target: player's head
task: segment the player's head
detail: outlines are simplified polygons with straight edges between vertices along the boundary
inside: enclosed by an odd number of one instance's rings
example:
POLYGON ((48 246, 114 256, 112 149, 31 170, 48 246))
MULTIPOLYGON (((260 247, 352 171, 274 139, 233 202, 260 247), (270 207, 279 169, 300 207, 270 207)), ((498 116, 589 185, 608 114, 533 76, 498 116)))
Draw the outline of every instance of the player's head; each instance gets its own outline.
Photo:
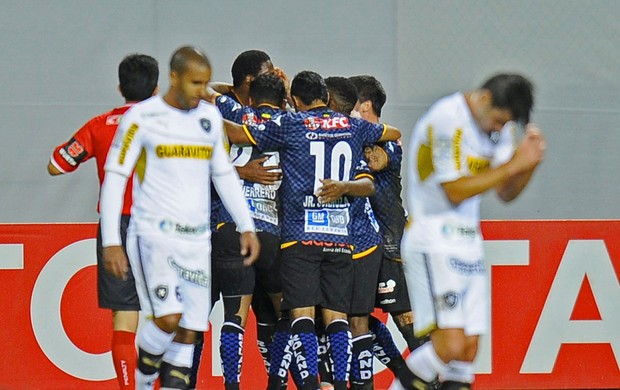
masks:
POLYGON ((153 57, 142 54, 130 54, 121 61, 118 67, 119 89, 123 97, 128 101, 133 102, 145 100, 155 94, 158 83, 159 71, 157 62, 153 57))
POLYGON ((275 74, 271 73, 266 73, 258 76, 251 82, 249 91, 251 104, 253 106, 257 106, 261 104, 267 104, 283 108, 286 102, 286 90, 282 79, 275 74))
POLYGON ((350 115, 357 101, 357 93, 355 85, 348 79, 344 77, 334 76, 325 78, 325 82, 329 93, 329 101, 328 106, 334 111, 342 113, 346 115, 350 115))
POLYGON ((211 78, 211 64, 205 53, 201 50, 192 46, 185 46, 176 50, 172 56, 170 62, 170 90, 166 97, 168 102, 177 108, 188 110, 197 107, 204 93, 211 78))
POLYGON ((386 101, 387 97, 384 89, 382 85, 375 77, 368 75, 357 75, 349 78, 357 88, 357 103, 355 109, 366 120, 366 113, 371 113, 377 118, 381 117, 382 108, 386 101))
POLYGON ((306 70, 298 73, 292 81, 290 92, 292 98, 296 106, 298 106, 300 102, 306 105, 310 105, 314 103, 321 102, 326 105, 328 101, 328 94, 327 87, 323 78, 316 72, 306 70))
POLYGON ((261 74, 272 72, 274 67, 268 54, 259 50, 247 50, 237 56, 232 65, 231 72, 233 80, 233 85, 235 88, 239 88, 245 83, 249 84, 252 80, 254 78, 261 74))
POLYGON ((480 88, 476 91, 472 97, 473 104, 472 113, 482 129, 487 132, 494 131, 499 131, 509 120, 513 120, 523 125, 528 123, 534 101, 533 96, 533 85, 529 80, 519 74, 505 73, 501 73, 493 76, 484 82, 480 88))

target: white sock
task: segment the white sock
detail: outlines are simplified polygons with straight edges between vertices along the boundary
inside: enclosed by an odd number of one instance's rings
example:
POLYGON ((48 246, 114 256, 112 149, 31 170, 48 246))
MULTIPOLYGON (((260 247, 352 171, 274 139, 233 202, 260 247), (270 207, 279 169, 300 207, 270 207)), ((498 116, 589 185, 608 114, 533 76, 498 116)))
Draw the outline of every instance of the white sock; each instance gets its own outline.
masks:
POLYGON ((167 333, 161 329, 152 321, 148 321, 140 330, 136 336, 138 347, 154 355, 160 355, 164 353, 172 341, 176 333, 167 333))
POLYGON ((448 367, 438 356, 435 351, 431 342, 426 342, 425 344, 416 349, 407 357, 406 362, 409 369, 417 376, 421 379, 429 383, 435 380, 439 375, 443 375, 447 371, 448 367))
POLYGON ((178 343, 173 341, 165 352, 163 358, 163 360, 170 364, 174 366, 181 367, 191 367, 193 362, 194 343, 188 344, 178 343))
POLYGON ((452 381, 466 383, 473 383, 474 379, 474 374, 473 363, 471 362, 453 360, 448 363, 448 368, 443 375, 444 381, 452 381))

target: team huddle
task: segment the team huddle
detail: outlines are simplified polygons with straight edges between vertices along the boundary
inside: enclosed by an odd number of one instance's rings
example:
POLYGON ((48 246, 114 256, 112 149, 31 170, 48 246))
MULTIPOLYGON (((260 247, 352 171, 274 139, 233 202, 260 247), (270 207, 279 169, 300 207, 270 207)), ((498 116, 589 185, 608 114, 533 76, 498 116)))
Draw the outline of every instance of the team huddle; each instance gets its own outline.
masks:
POLYGON ((157 95, 158 64, 152 57, 140 54, 128 55, 119 66, 120 90, 127 104, 92 119, 54 151, 47 170, 53 175, 70 172, 92 157, 96 158, 101 186, 98 246, 98 294, 100 307, 113 310, 112 355, 120 389, 153 389, 157 380, 161 389, 195 389, 204 335, 213 303, 222 298, 224 315, 219 348, 226 390, 239 389, 245 328, 251 308, 256 318, 257 342, 268 377, 267 383, 252 383, 252 389, 373 389, 373 358, 379 359, 395 376, 391 389, 471 389, 478 337, 486 332, 488 296, 480 230, 479 195, 494 188, 502 200, 511 201, 524 189, 544 156, 545 142, 540 130, 527 122, 533 105, 533 86, 518 74, 496 74, 476 90, 456 93, 436 102, 415 126, 406 155, 400 145, 401 131, 379 120, 387 96, 379 81, 370 75, 324 77, 313 71, 300 71, 292 80, 260 49, 242 52, 232 64, 232 84, 212 83, 210 59, 197 47, 185 46, 175 50, 170 61, 170 87, 165 94, 157 95), (385 324, 371 314, 377 307, 390 314, 410 351, 405 361, 385 324), (402 204, 401 164, 405 157, 408 176, 407 207, 402 204), (140 309, 149 317, 136 333, 140 309), (518 128, 526 128, 518 143, 518 128))

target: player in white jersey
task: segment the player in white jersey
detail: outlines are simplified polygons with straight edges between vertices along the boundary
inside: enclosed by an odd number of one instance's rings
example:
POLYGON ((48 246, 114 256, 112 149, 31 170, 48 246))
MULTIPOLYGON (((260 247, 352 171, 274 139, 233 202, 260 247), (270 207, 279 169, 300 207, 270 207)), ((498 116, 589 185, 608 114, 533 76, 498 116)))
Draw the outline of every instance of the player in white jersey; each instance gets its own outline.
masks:
POLYGON ((236 172, 230 163, 223 142, 222 117, 214 106, 200 99, 211 77, 211 66, 205 54, 194 47, 182 47, 173 54, 170 64, 170 88, 166 95, 154 97, 132 107, 123 117, 105 165, 106 175, 102 191, 101 210, 105 268, 117 277, 126 277, 127 259, 120 244, 119 219, 124 185, 135 166, 132 215, 127 238, 127 255, 136 274, 136 283, 142 309, 153 317, 137 332, 138 366, 136 372, 136 389, 151 389, 156 378, 160 376, 161 388, 187 389, 196 332, 207 330, 211 299, 210 246, 210 181, 214 183, 241 234, 240 246, 247 265, 256 260, 260 247, 253 224, 236 172))
POLYGON ((494 188, 502 200, 508 202, 517 197, 525 187, 544 156, 545 141, 538 128, 528 123, 533 101, 533 87, 527 79, 517 74, 499 74, 489 79, 478 89, 464 93, 455 93, 436 102, 414 127, 408 152, 408 209, 411 213, 411 223, 404 235, 402 249, 408 288, 416 318, 414 325, 417 337, 430 333, 432 340, 413 351, 390 389, 427 389, 434 380, 439 379, 441 389, 469 389, 474 378, 473 361, 477 353, 478 337, 486 332, 488 295, 480 229, 480 194, 494 188), (518 146, 514 147, 513 136, 516 122, 527 126, 525 136, 518 146))

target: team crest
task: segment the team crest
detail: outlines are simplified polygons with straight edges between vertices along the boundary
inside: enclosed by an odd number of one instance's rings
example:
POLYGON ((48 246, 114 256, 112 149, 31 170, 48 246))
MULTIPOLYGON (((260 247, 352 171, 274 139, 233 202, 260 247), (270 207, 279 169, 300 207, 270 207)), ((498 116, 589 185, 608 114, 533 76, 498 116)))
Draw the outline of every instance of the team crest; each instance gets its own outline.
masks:
POLYGON ((160 285, 155 288, 155 293, 158 298, 163 301, 164 300, 167 298, 168 294, 168 287, 166 286, 160 285))
POLYGON ((445 305, 448 309, 454 309, 456 306, 458 302, 458 294, 455 292, 449 292, 445 294, 444 294, 442 298, 445 305))
POLYGON ((210 120, 203 118, 200 119, 200 124, 203 129, 207 132, 210 132, 211 128, 211 124, 210 120))

